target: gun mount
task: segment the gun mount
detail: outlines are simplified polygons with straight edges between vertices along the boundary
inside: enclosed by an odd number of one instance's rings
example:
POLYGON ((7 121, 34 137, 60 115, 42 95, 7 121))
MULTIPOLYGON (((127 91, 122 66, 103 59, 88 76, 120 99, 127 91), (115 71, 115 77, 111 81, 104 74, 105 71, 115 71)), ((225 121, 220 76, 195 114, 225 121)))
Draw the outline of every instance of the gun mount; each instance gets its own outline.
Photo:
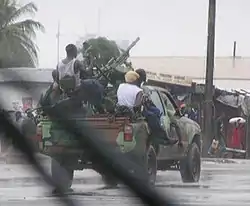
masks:
POLYGON ((138 36, 128 47, 125 51, 123 51, 119 57, 115 59, 113 58, 110 59, 108 63, 104 66, 100 68, 96 67, 97 70, 99 74, 97 74, 97 76, 95 78, 99 79, 106 87, 108 84, 109 83, 113 85, 116 85, 124 81, 124 74, 130 70, 132 69, 122 65, 128 60, 130 50, 137 44, 140 39, 138 36))
MULTIPOLYGON (((107 64, 101 67, 95 64, 95 63, 94 59, 98 57, 93 56, 92 57, 90 53, 86 52, 85 51, 86 56, 90 55, 89 58, 92 58, 91 64, 88 64, 87 68, 91 70, 91 75, 93 79, 98 79, 100 83, 104 86, 104 93, 105 91, 104 97, 103 104, 107 111, 111 111, 113 109, 107 109, 110 108, 114 108, 114 106, 116 102, 116 91, 120 83, 124 82, 124 74, 132 69, 132 68, 126 65, 130 50, 137 44, 140 39, 138 36, 128 47, 127 49, 122 51, 119 57, 115 58, 114 57, 109 60, 107 64), (111 87, 107 85, 112 85, 111 87)), ((88 46, 90 46, 86 44, 85 47, 87 52, 88 51, 89 51, 88 46)))

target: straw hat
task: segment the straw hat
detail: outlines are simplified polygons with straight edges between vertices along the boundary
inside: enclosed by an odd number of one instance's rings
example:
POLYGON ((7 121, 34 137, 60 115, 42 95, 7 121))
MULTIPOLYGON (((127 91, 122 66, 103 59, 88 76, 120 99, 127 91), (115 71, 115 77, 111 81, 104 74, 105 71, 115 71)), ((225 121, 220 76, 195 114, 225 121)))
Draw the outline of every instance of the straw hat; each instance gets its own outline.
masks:
POLYGON ((127 83, 131 83, 137 80, 137 78, 138 80, 140 76, 139 75, 139 74, 134 71, 128 71, 125 75, 125 80, 127 83))

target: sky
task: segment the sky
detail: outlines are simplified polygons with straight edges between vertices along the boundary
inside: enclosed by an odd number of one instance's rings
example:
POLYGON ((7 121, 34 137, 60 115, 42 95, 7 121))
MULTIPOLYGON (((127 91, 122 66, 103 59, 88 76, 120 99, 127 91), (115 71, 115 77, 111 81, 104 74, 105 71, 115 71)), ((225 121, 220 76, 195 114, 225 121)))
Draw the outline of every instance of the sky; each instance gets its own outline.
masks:
MULTIPOLYGON (((38 33, 36 41, 39 48, 39 67, 46 68, 55 68, 57 61, 57 41, 56 36, 59 20, 61 33, 59 55, 62 59, 65 55, 64 49, 67 44, 76 42, 79 38, 84 36, 89 33, 96 33, 111 39, 123 39, 133 41, 138 35, 141 39, 131 52, 132 56, 206 56, 208 0, 106 0, 32 0, 37 6, 39 10, 33 18, 41 22, 45 27, 45 33, 38 33)), ((237 56, 250 56, 250 11, 250 0, 217 0, 216 27, 216 56, 232 56, 233 41, 237 41, 237 56)), ((31 0, 19 0, 23 3, 27 3, 31 0)))

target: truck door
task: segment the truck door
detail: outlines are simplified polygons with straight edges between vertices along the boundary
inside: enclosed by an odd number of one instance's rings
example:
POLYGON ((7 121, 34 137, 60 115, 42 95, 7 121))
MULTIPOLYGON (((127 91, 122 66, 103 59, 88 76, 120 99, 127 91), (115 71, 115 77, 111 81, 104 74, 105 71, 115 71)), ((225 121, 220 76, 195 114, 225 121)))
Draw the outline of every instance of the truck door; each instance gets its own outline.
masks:
MULTIPOLYGON (((153 90, 152 92, 151 90, 151 99, 155 105, 161 112, 162 114, 161 119, 161 123, 166 132, 169 137, 170 133, 170 119, 167 114, 161 98, 159 93, 157 91, 153 90)), ((159 148, 157 158, 158 160, 165 159, 165 157, 169 154, 167 153, 171 153, 171 148, 170 146, 160 145, 159 144, 159 148)))
POLYGON ((170 137, 173 139, 178 139, 177 135, 171 126, 171 123, 173 123, 177 121, 178 121, 178 117, 174 114, 176 114, 176 110, 169 98, 164 92, 159 92, 160 94, 161 100, 162 98, 163 105, 166 115, 168 118, 170 122, 169 131, 170 137))
POLYGON ((151 98, 156 107, 160 110, 162 115, 161 117, 161 121, 162 125, 169 136, 170 128, 170 120, 168 116, 167 116, 164 108, 163 103, 158 92, 153 90, 151 93, 151 98))
MULTIPOLYGON (((164 121, 165 126, 167 129, 169 137, 173 139, 178 139, 177 133, 176 132, 173 126, 171 126, 171 123, 178 121, 178 117, 174 114, 176 114, 176 110, 174 106, 170 100, 166 93, 159 91, 159 92, 164 110, 165 110, 165 118, 164 116, 165 123, 164 121)), ((159 158, 163 159, 170 158, 174 158, 172 159, 178 158, 179 154, 179 149, 177 144, 173 145, 165 146, 164 145, 160 146, 160 149, 159 158)))

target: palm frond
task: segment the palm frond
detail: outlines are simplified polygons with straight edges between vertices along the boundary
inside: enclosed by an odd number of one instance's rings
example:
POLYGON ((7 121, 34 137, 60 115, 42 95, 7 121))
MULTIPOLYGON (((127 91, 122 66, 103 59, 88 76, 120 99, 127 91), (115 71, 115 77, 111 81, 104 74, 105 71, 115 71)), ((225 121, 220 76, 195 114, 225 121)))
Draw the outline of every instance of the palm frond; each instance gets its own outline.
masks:
POLYGON ((36 31, 44 32, 44 27, 40 22, 30 19, 26 19, 21 21, 17 21, 24 15, 32 15, 37 12, 37 8, 35 4, 31 2, 22 6, 18 4, 16 0, 0 0, 0 58, 1 62, 7 62, 7 65, 10 65, 11 60, 16 60, 14 64, 16 64, 19 60, 21 65, 25 65, 23 61, 27 61, 27 65, 36 65, 38 62, 38 48, 34 41, 36 37, 36 31))
POLYGON ((34 15, 37 11, 37 6, 32 2, 31 2, 27 4, 18 8, 19 9, 15 9, 15 11, 12 11, 12 12, 9 16, 8 20, 5 22, 8 24, 14 23, 15 21, 24 15, 30 14, 28 15, 34 15))
POLYGON ((36 37, 36 31, 40 31, 44 32, 44 27, 40 22, 29 19, 26 20, 14 23, 10 25, 3 29, 7 30, 5 32, 11 33, 11 32, 20 30, 20 33, 25 33, 25 34, 30 36, 34 38, 36 37))
POLYGON ((30 50, 30 45, 27 45, 25 41, 21 43, 20 44, 20 39, 17 37, 12 36, 12 38, 8 37, 8 39, 10 42, 5 41, 0 43, 0 48, 3 47, 5 48, 4 52, 1 52, 0 54, 0 58, 2 65, 2 67, 13 67, 24 66, 35 67, 37 64, 37 54, 35 50, 35 52, 36 56, 34 56, 30 50))
POLYGON ((29 38, 29 37, 24 35, 20 36, 17 35, 13 35, 13 39, 14 39, 20 43, 25 51, 27 51, 31 57, 34 61, 35 62, 37 63, 38 61, 38 48, 36 44, 30 39, 29 38))
POLYGON ((15 23, 17 24, 13 24, 10 26, 6 27, 5 32, 4 30, 5 36, 6 38, 12 41, 13 38, 18 39, 19 39, 20 43, 24 45, 32 55, 33 56, 36 58, 37 58, 37 51, 38 49, 33 40, 36 36, 36 34, 34 28, 42 28, 43 30, 43 26, 38 22, 36 22, 32 20, 24 20, 26 21, 15 23))
POLYGON ((4 0, 0 0, 0 28, 4 28, 7 24, 9 17, 12 13, 16 11, 15 2, 16 1, 4 0))

